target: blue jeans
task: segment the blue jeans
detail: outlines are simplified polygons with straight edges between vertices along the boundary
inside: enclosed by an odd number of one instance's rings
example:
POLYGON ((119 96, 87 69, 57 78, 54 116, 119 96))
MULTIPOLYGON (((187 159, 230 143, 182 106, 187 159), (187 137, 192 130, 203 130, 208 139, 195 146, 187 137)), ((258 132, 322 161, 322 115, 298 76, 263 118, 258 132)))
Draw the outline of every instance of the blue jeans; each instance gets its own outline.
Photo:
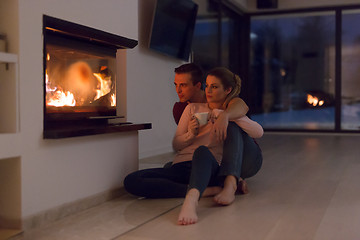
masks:
POLYGON ((207 186, 222 186, 224 178, 228 175, 234 175, 238 180, 241 176, 244 179, 255 175, 261 167, 262 161, 261 150, 254 140, 247 135, 243 130, 234 123, 229 123, 227 131, 227 138, 224 143, 223 158, 221 165, 219 166, 216 160, 208 148, 204 146, 200 146, 194 153, 192 161, 185 162, 174 164, 169 167, 163 168, 156 168, 140 170, 127 175, 124 181, 124 187, 130 193, 139 196, 150 198, 173 198, 184 197, 188 189, 195 188, 202 194, 207 186))
POLYGON ((192 169, 190 177, 189 189, 194 188, 198 189, 201 195, 207 186, 223 186, 223 183, 226 176, 232 175, 239 179, 240 177, 244 179, 254 176, 260 169, 262 164, 262 156, 260 148, 252 138, 234 123, 229 123, 227 133, 227 137, 224 143, 223 153, 223 157, 220 167, 216 160, 208 148, 204 146, 200 146, 194 153, 192 161, 192 169))

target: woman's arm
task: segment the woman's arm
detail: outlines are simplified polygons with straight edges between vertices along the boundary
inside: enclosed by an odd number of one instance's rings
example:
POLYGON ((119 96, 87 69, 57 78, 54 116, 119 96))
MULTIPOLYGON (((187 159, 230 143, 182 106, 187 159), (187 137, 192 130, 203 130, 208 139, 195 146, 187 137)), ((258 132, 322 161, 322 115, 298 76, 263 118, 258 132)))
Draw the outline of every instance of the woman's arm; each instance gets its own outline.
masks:
POLYGON ((185 109, 180 119, 172 144, 175 151, 179 151, 192 144, 194 141, 198 133, 199 125, 197 119, 193 117, 193 114, 191 110, 191 104, 189 104, 185 109))

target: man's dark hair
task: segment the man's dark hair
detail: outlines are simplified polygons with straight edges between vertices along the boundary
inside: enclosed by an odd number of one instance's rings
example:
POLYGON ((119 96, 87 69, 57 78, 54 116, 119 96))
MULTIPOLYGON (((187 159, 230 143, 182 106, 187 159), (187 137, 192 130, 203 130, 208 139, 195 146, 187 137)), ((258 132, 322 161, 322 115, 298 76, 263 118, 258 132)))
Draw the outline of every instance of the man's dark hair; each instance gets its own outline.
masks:
POLYGON ((203 90, 204 81, 203 80, 203 71, 199 65, 192 63, 187 63, 189 64, 184 64, 176 68, 175 69, 175 73, 180 74, 185 73, 189 73, 191 76, 191 78, 193 85, 196 85, 199 81, 201 84, 203 90))

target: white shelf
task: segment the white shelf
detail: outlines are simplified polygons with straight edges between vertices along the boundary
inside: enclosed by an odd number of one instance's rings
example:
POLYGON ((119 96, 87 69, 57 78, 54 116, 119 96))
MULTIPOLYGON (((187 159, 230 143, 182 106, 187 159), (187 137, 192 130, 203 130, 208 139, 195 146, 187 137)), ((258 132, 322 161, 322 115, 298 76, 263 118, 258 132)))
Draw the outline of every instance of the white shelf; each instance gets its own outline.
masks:
POLYGON ((21 155, 20 150, 18 146, 20 145, 19 143, 21 139, 20 138, 20 134, 18 133, 3 133, 1 134, 0 135, 0 144, 1 148, 0 155, 0 161, 3 159, 18 157, 21 155))
POLYGON ((17 54, 8 53, 2 52, 0 52, 0 62, 5 63, 16 63, 18 62, 18 58, 17 54))

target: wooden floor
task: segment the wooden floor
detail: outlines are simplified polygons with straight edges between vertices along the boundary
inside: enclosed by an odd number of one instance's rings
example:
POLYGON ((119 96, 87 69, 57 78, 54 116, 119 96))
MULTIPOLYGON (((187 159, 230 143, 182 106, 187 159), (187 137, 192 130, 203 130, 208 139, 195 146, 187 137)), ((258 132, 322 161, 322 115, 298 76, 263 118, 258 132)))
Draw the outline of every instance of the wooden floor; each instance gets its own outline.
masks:
MULTIPOLYGON (((262 148, 264 160, 262 169, 256 176, 248 180, 250 193, 246 195, 237 195, 234 203, 226 207, 219 207, 213 204, 212 198, 201 199, 198 210, 199 220, 197 224, 189 226, 177 226, 176 222, 182 199, 153 200, 147 199, 139 199, 130 195, 126 195, 97 207, 37 230, 25 234, 23 239, 49 239, 53 240, 62 239, 105 239, 121 240, 126 239, 134 240, 203 239, 235 239, 258 240, 327 240, 360 239, 360 136, 349 135, 345 136, 323 135, 324 136, 266 134, 259 142, 262 148)), ((167 159, 163 157, 158 159, 144 159, 141 166, 149 167, 163 164, 167 159)))

